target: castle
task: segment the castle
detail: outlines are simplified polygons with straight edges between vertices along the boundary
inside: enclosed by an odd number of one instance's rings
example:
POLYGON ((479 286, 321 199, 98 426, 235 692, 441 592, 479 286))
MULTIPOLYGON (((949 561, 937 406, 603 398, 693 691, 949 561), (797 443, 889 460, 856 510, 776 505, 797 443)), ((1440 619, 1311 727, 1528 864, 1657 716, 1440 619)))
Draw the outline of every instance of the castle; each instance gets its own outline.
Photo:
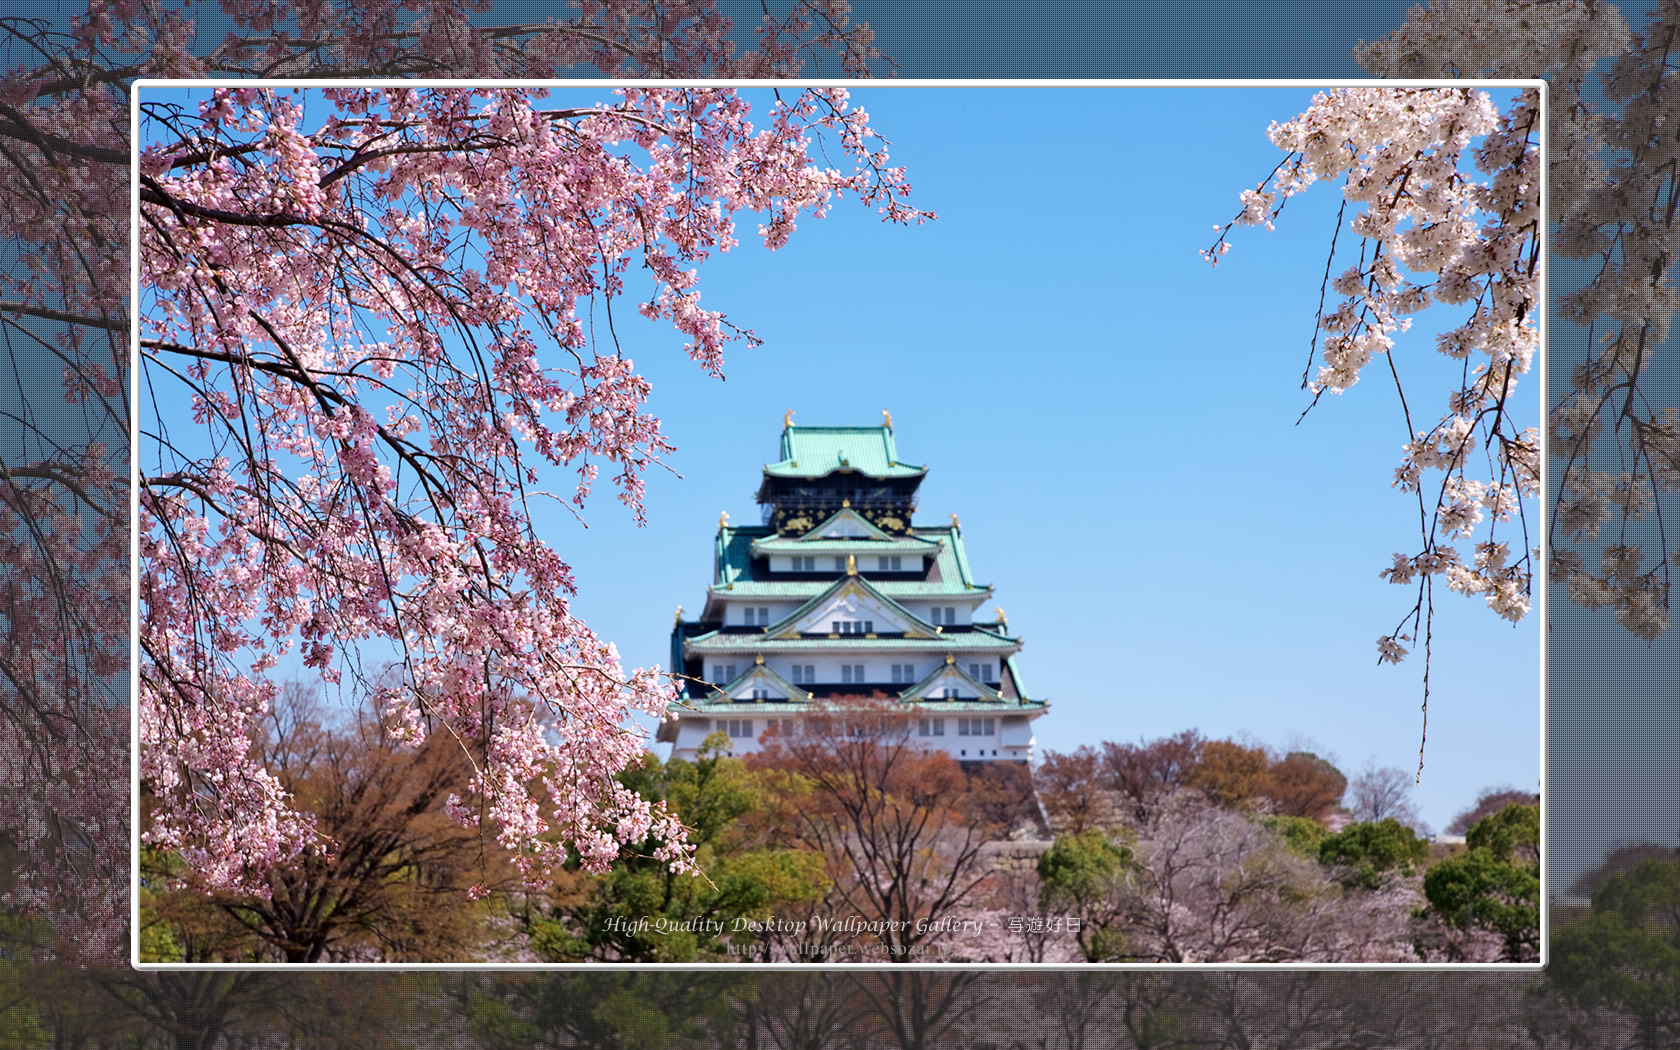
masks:
POLYGON ((917 742, 966 763, 1031 761, 1034 721, 1048 710, 1046 701, 1029 695, 1017 664, 1022 640, 1010 633, 1000 607, 987 619, 979 610, 992 598, 993 587, 974 582, 957 516, 939 527, 911 521, 926 468, 900 461, 889 414, 882 426, 797 426, 784 417, 779 461, 766 465, 757 495, 764 517, 759 526, 731 526, 724 513, 715 538, 712 581, 698 619, 684 620, 680 606, 671 637, 671 666, 681 675, 679 696, 656 738, 674 745, 673 757, 694 760, 708 734, 724 732, 736 757, 757 750, 765 732, 797 732, 801 716, 838 698, 883 694, 905 705, 917 742))

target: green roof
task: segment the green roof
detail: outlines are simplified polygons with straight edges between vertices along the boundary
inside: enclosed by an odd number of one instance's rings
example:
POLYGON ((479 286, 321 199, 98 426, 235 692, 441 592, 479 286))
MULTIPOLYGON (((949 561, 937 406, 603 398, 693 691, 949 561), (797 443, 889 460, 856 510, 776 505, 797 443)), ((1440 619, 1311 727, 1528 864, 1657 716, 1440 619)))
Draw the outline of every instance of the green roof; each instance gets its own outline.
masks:
MULTIPOLYGON (((807 598, 829 589, 832 579, 759 581, 751 577, 755 542, 761 548, 776 535, 770 526, 723 526, 715 538, 713 590, 726 590, 738 596, 807 598)), ((933 527, 915 526, 907 538, 941 543, 935 561, 939 577, 938 581, 870 581, 885 595, 902 598, 983 596, 991 587, 973 582, 958 527, 933 527)), ((824 540, 822 553, 872 555, 889 549, 881 541, 861 540, 824 540)), ((780 550, 811 551, 812 544, 796 547, 777 545, 780 550)), ((859 575, 869 576, 868 562, 859 561, 859 575)))
MULTIPOLYGON (((825 701, 820 702, 768 700, 686 700, 671 706, 686 713, 724 713, 773 716, 783 712, 802 712, 813 708, 833 710, 834 705, 825 701)), ((995 701, 928 699, 901 701, 912 706, 917 713, 940 714, 947 712, 980 712, 992 714, 1038 714, 1047 709, 1047 701, 1003 699, 995 701)))
POLYGON ((777 639, 758 633, 712 631, 686 640, 686 650, 691 654, 697 652, 766 652, 819 649, 903 649, 967 651, 1019 649, 1019 640, 977 630, 935 635, 930 638, 870 638, 866 636, 844 635, 833 637, 826 635, 777 639))
MULTIPOLYGON (((801 541, 785 541, 781 538, 756 541, 752 546, 753 552, 759 555, 782 554, 817 555, 838 555, 855 554, 860 557, 860 569, 864 564, 861 557, 880 555, 907 554, 919 557, 937 554, 938 541, 929 541, 914 537, 902 537, 886 540, 844 539, 832 539, 801 541)), ((912 568, 919 569, 922 563, 914 562, 912 568)))
POLYGON ((781 441, 781 462, 765 465, 765 476, 785 478, 819 478, 838 470, 850 470, 877 479, 919 477, 926 473, 926 467, 899 462, 892 430, 889 426, 801 426, 789 424, 783 427, 781 441))

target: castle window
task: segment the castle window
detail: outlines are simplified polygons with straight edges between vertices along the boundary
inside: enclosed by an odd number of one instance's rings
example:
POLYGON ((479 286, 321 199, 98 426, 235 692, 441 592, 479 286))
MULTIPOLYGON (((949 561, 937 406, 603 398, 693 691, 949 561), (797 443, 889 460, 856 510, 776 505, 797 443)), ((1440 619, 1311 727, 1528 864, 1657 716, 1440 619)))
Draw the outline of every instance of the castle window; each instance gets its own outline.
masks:
POLYGON ((842 666, 842 683, 849 684, 861 684, 865 681, 864 672, 864 665, 847 664, 842 666))
POLYGON ((791 681, 796 684, 814 684, 816 680, 814 673, 814 665, 796 664, 792 666, 791 681))
POLYGON ((734 680, 737 672, 737 665, 729 664, 722 665, 714 665, 714 680, 720 684, 724 684, 734 680))
POLYGON ((815 556, 794 556, 791 558, 792 566, 792 571, 799 572, 815 572, 815 556))
POLYGON ((878 566, 878 571, 885 572, 896 572, 901 571, 902 561, 901 556, 881 556, 877 558, 878 566))

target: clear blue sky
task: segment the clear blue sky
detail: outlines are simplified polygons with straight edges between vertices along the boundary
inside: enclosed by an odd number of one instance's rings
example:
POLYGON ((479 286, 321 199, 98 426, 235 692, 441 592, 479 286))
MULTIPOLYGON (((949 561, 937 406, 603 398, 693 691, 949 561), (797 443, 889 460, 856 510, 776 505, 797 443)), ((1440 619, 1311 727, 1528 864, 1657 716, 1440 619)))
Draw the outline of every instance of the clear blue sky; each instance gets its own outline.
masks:
MULTIPOLYGON (((646 530, 605 499, 590 506, 588 531, 556 518, 549 535, 578 572, 578 611, 634 665, 666 663, 672 610, 702 606, 719 511, 741 524, 759 520, 752 495, 789 407, 803 424, 873 424, 890 408, 902 456, 929 466, 917 518, 935 524, 959 513, 973 566, 1024 639, 1023 674, 1053 710, 1036 724, 1040 751, 1198 729, 1212 737, 1247 733, 1274 746, 1309 740, 1351 774, 1368 759, 1411 770, 1418 759, 1422 661, 1377 667, 1374 642, 1410 608, 1412 592, 1377 578, 1394 551, 1416 552, 1416 505, 1388 484, 1406 434, 1390 383, 1378 371, 1295 425, 1306 399, 1299 387, 1336 202, 1330 186, 1290 203, 1277 232, 1245 230, 1217 270, 1198 257, 1238 198, 1280 159, 1264 130, 1308 105, 1307 90, 892 89, 854 91, 911 175, 915 202, 940 214, 922 228, 889 228, 858 206, 803 223, 787 248, 766 254, 743 222, 742 247, 702 270, 703 304, 755 329, 766 345, 730 353, 725 383, 704 377, 663 326, 633 326, 625 344, 654 385, 651 405, 678 447, 670 473, 650 474, 646 530)), ((1484 786, 1504 782, 1534 790, 1539 781, 1539 618, 1511 627, 1474 600, 1441 591, 1426 766, 1418 798, 1425 819, 1439 829, 1484 786)), ((1427 331, 1402 343, 1414 411, 1438 417, 1448 388, 1427 331)), ((1531 377, 1522 411, 1537 420, 1538 375, 1531 377)))
MULTIPOLYGON (((573 607, 634 666, 667 663, 673 609, 702 607, 719 511, 753 524, 761 465, 776 458, 783 412, 809 424, 873 424, 890 408, 902 457, 929 466, 917 520, 937 525, 959 514, 972 566, 1025 641, 1021 664, 1029 688, 1053 706, 1036 724, 1039 752, 1187 730, 1319 751, 1353 775, 1365 761, 1415 769, 1420 735, 1421 659, 1378 667, 1374 639, 1393 630, 1416 593, 1377 578, 1395 551, 1417 551, 1416 503, 1388 485, 1406 435, 1390 382, 1375 367, 1348 395, 1328 398, 1297 427, 1307 397, 1299 388, 1337 198, 1328 185, 1290 203, 1276 232, 1243 230, 1217 270, 1198 258, 1238 199, 1281 159, 1264 131, 1309 104, 1309 89, 1044 89, 856 89, 936 223, 899 229, 849 201, 800 226, 787 248, 767 254, 743 216, 738 249, 701 267, 702 305, 757 331, 765 346, 733 348, 721 383, 687 360, 676 332, 617 310, 620 340, 654 387, 650 405, 679 451, 648 477, 648 527, 639 530, 605 485, 584 512, 590 528, 535 507, 550 543, 574 566, 580 592, 573 607)), ((1421 815, 1438 830, 1489 784, 1536 788, 1539 778, 1539 616, 1515 626, 1440 588, 1421 815)), ((1400 352, 1414 414, 1439 417, 1451 374, 1424 328, 1403 339, 1400 352)), ((1538 420, 1538 375, 1529 377, 1521 412, 1538 420)))

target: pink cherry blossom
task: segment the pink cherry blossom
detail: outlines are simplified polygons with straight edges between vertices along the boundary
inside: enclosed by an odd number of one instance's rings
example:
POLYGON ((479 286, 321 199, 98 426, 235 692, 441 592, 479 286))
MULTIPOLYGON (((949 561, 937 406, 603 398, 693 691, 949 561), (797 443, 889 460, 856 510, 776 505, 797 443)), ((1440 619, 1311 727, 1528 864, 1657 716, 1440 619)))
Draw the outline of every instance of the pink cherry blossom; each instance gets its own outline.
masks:
POLYGON ((1356 238, 1358 262, 1332 277, 1337 251, 1333 242, 1314 342, 1322 361, 1315 376, 1302 378, 1315 407, 1323 395, 1349 392, 1374 362, 1397 394, 1396 417, 1406 435, 1392 485, 1416 497, 1420 529, 1416 554, 1395 553, 1379 574, 1391 583, 1416 586, 1416 599, 1395 630, 1377 638, 1379 662, 1400 662, 1409 652, 1401 643, 1419 639, 1425 656, 1424 699, 1427 708, 1435 577, 1464 595, 1482 595, 1491 610, 1514 622, 1529 612, 1538 549, 1531 541, 1525 502, 1539 495, 1539 431, 1521 424, 1516 392, 1539 347, 1540 271, 1540 112, 1538 91, 1522 89, 1504 112, 1479 88, 1368 88, 1321 92, 1302 115, 1271 127, 1270 138, 1286 155, 1276 169, 1240 196, 1241 208, 1202 256, 1217 266, 1234 226, 1272 225, 1287 200, 1319 182, 1338 182, 1342 199, 1341 229, 1356 238), (1426 422, 1424 402, 1402 382, 1411 316, 1432 307, 1464 318, 1434 341, 1436 351, 1465 365, 1437 420, 1426 422), (1520 554, 1514 561, 1500 531, 1520 533, 1520 554))
POLYGON ((534 529, 529 502, 556 471, 573 475, 566 503, 581 508, 603 475, 640 522, 644 471, 672 448, 645 406, 651 385, 615 345, 632 294, 642 317, 670 325, 695 363, 720 375, 728 343, 753 337, 701 303, 696 264, 735 246, 738 212, 769 216, 760 236, 770 250, 786 242, 798 219, 852 196, 896 223, 928 217, 906 204, 902 169, 885 166, 883 144, 841 88, 789 93, 754 124, 748 100, 732 89, 620 89, 604 104, 560 107, 522 91, 329 88, 306 93, 218 88, 195 109, 149 105, 139 233, 143 386, 152 396, 142 430, 140 776, 158 800, 144 840, 182 854, 203 886, 259 891, 264 873, 311 845, 314 830, 249 748, 250 729, 270 708, 275 662, 290 651, 329 680, 372 691, 392 730, 407 740, 448 732, 475 767, 468 797, 452 800, 452 813, 492 834, 534 886, 573 851, 591 871, 607 868, 623 844, 655 835, 674 869, 689 864, 678 820, 614 780, 646 747, 628 713, 662 714, 672 691, 657 668, 623 671, 616 652, 572 613, 572 570, 534 529), (843 168, 812 159, 820 137, 843 168))

